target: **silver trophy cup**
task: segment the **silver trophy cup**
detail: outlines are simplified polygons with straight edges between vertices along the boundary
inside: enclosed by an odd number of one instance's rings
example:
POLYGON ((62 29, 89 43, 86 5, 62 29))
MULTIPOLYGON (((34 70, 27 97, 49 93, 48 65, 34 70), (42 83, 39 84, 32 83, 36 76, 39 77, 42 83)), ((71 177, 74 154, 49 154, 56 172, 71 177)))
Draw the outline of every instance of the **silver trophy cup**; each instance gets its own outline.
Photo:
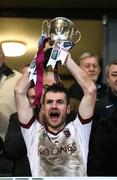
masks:
POLYGON ((77 30, 75 30, 75 28, 74 23, 70 20, 64 17, 57 17, 55 18, 50 21, 43 21, 42 31, 43 29, 43 32, 46 24, 48 38, 49 38, 50 45, 56 44, 56 43, 65 41, 69 41, 73 43, 74 44, 76 44, 81 38, 81 33, 77 30))
POLYGON ((57 17, 49 21, 43 21, 42 31, 45 32, 44 29, 46 24, 46 27, 47 33, 46 33, 49 40, 49 45, 53 47, 52 50, 49 60, 47 64, 47 66, 51 65, 53 69, 58 69, 58 62, 62 64, 63 65, 67 56, 67 51, 73 47, 81 38, 81 34, 80 32, 75 30, 75 28, 74 23, 70 20, 64 17, 57 17))

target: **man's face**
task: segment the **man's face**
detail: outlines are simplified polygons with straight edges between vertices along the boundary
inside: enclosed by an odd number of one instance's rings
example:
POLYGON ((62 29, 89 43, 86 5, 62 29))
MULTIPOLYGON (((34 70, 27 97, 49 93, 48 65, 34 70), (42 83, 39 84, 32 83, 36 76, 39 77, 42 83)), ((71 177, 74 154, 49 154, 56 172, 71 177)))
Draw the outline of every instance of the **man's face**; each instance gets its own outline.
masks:
POLYGON ((70 105, 67 105, 66 96, 64 93, 56 92, 58 93, 52 92, 47 92, 45 96, 45 98, 43 107, 43 111, 46 121, 47 125, 49 130, 56 133, 61 130, 62 130, 65 124, 66 116, 70 111, 70 105))
POLYGON ((100 67, 95 57, 90 57, 82 59, 80 63, 80 67, 85 71, 94 82, 96 82, 100 73, 100 67))
POLYGON ((107 76, 107 80, 108 84, 110 87, 112 91, 116 96, 117 94, 117 65, 111 65, 109 68, 108 75, 107 76))

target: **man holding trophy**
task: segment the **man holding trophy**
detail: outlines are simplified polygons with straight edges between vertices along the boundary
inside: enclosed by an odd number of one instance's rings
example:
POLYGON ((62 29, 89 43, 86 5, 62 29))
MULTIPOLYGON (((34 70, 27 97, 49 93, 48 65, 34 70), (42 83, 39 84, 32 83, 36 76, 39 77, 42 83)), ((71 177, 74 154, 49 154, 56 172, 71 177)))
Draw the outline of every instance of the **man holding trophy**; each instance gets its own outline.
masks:
MULTIPOLYGON (((49 41, 53 47, 47 66, 51 65, 54 69, 58 61, 61 61, 61 64, 65 66, 74 77, 83 90, 84 94, 79 106, 77 115, 73 122, 67 123, 67 116, 70 112, 71 108, 70 109, 69 99, 65 88, 59 84, 54 84, 48 88, 45 92, 42 93, 40 100, 41 106, 41 110, 43 114, 44 119, 44 125, 40 125, 38 117, 36 120, 32 110, 28 111, 31 120, 29 121, 22 118, 19 106, 20 106, 22 99, 23 93, 18 92, 26 92, 27 88, 31 82, 26 79, 30 76, 30 71, 23 75, 16 87, 16 98, 19 121, 21 122, 21 128, 22 132, 27 148, 27 154, 29 159, 32 175, 33 176, 86 176, 87 167, 87 163, 88 145, 91 127, 92 119, 96 98, 96 88, 94 83, 87 75, 73 60, 68 50, 72 47, 73 43, 71 40, 74 33, 74 29, 72 21, 66 18, 62 17, 58 17, 50 21, 49 28, 49 41)), ((44 79, 42 83, 44 84, 44 79)))

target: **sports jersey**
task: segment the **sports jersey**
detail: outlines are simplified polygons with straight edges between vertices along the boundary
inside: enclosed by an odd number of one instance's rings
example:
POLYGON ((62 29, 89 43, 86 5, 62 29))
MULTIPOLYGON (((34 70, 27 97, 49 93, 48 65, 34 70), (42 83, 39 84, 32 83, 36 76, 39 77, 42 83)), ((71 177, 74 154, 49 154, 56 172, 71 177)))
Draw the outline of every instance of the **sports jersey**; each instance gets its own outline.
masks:
POLYGON ((37 119, 35 119, 33 123, 29 123, 31 124, 31 126, 27 128, 22 126, 21 129, 26 143, 28 155, 29 160, 31 168, 32 176, 86 176, 87 157, 88 151, 88 147, 89 139, 91 128, 91 121, 84 124, 81 122, 79 117, 77 116, 75 120, 67 124, 66 125, 63 130, 56 134, 53 134, 47 131, 45 127, 41 125, 37 119))

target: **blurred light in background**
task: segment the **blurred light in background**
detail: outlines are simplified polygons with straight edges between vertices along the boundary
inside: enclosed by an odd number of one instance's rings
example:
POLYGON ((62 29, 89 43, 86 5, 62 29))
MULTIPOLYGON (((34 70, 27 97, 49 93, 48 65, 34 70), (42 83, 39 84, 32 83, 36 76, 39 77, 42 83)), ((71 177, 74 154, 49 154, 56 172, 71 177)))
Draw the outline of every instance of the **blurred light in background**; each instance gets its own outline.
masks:
POLYGON ((27 48, 25 43, 13 41, 4 41, 3 43, 2 41, 2 46, 5 56, 10 57, 15 57, 24 55, 26 52, 27 48))

